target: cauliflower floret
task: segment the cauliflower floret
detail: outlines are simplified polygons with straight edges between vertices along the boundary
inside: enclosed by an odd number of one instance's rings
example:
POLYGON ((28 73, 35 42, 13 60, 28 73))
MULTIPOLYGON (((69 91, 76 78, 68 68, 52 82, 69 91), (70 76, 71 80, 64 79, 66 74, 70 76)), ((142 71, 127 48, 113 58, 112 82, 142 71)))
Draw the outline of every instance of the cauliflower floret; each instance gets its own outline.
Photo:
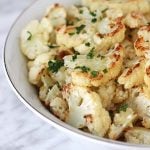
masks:
POLYGON ((39 55, 45 52, 48 52, 49 50, 48 43, 49 39, 49 35, 52 31, 52 27, 48 19, 44 18, 43 18, 40 23, 38 20, 32 20, 23 30, 21 34, 21 49, 24 54, 25 55, 30 59, 34 59, 39 55))
POLYGON ((102 9, 102 7, 105 8, 112 8, 116 9, 120 8, 123 12, 124 15, 129 13, 133 11, 138 11, 142 13, 148 13, 150 10, 150 6, 148 1, 146 0, 123 0, 125 1, 121 0, 112 1, 104 0, 82 0, 82 4, 89 7, 92 10, 102 9))
POLYGON ((142 58, 139 59, 133 62, 132 66, 124 70, 123 73, 119 76, 118 80, 119 84, 123 84, 125 88, 125 89, 129 89, 133 87, 133 86, 137 86, 143 83, 144 81, 144 72, 145 60, 142 58))
POLYGON ((111 121, 108 112, 102 107, 101 100, 97 93, 96 93, 85 87, 76 86, 71 84, 68 84, 64 86, 63 91, 63 97, 67 100, 69 108, 69 114, 67 120, 66 118, 66 122, 75 127, 80 129, 81 128, 87 127, 90 132, 95 135, 102 136, 104 136, 109 128, 111 121))
POLYGON ((118 84, 117 83, 114 97, 112 100, 113 103, 120 103, 128 99, 129 95, 129 94, 128 90, 125 90, 123 86, 118 84))
POLYGON ((147 54, 148 56, 150 52, 149 53, 150 49, 150 25, 146 25, 148 26, 144 26, 139 29, 138 33, 138 37, 134 44, 135 49, 137 56, 145 56, 145 58, 147 54))
POLYGON ((117 8, 119 9, 112 8, 108 8, 110 9, 106 10, 106 15, 109 19, 114 20, 120 17, 123 17, 123 13, 121 9, 117 8))
POLYGON ((114 48, 109 51, 109 53, 102 57, 95 57, 92 59, 87 59, 87 56, 85 55, 78 55, 76 60, 74 61, 72 61, 72 56, 68 56, 64 57, 64 65, 68 68, 73 69, 72 73, 71 74, 72 78, 72 82, 77 85, 84 86, 97 86, 95 87, 102 85, 106 83, 110 80, 116 78, 120 72, 122 66, 123 58, 123 48, 121 45, 117 44, 116 44, 114 48))
POLYGON ((140 119, 143 119, 142 123, 145 128, 150 128, 150 99, 147 98, 143 95, 145 94, 140 94, 138 97, 137 96, 133 102, 132 106, 135 111, 140 119))
POLYGON ((109 134, 109 138, 112 139, 118 139, 120 137, 124 130, 130 126, 132 126, 133 121, 135 120, 137 115, 135 114, 131 108, 127 108, 127 109, 124 113, 124 111, 119 112, 121 113, 116 113, 114 119, 113 123, 110 128, 109 134))
POLYGON ((125 137, 126 141, 130 143, 141 144, 150 144, 150 130, 148 129, 147 129, 140 127, 136 127, 128 129, 126 133, 125 132, 125 137))
POLYGON ((32 84, 37 85, 40 83, 41 76, 43 71, 47 66, 49 60, 54 58, 55 53, 51 52, 46 52, 48 53, 44 53, 38 56, 37 57, 34 61, 30 61, 28 65, 29 69, 29 80, 32 84))
POLYGON ((58 27, 66 24, 66 19, 67 15, 66 11, 64 7, 57 3, 56 4, 50 5, 50 6, 47 10, 45 15, 46 19, 47 17, 53 27, 57 27, 58 29, 58 27))
POLYGON ((112 106, 112 102, 114 98, 115 94, 116 85, 115 85, 114 81, 111 81, 106 84, 107 85, 100 86, 97 92, 101 98, 102 100, 102 104, 104 108, 108 109, 112 106))
POLYGON ((56 37, 56 41, 58 45, 64 45, 68 48, 76 47, 77 46, 83 43, 88 37, 89 36, 85 33, 83 33, 85 26, 86 25, 82 24, 81 25, 76 27, 74 26, 63 26, 59 29, 57 31, 56 37))
POLYGON ((124 21, 125 25, 129 27, 130 28, 137 28, 146 24, 147 24, 147 21, 143 14, 139 12, 133 12, 129 13, 125 18, 124 21))
POLYGON ((122 42, 125 36, 125 27, 123 23, 122 22, 121 18, 118 18, 114 20, 110 20, 109 18, 104 18, 102 21, 101 20, 97 26, 98 27, 98 31, 93 37, 94 42, 97 44, 99 49, 104 50, 108 49, 109 48, 113 45, 117 43, 122 42))

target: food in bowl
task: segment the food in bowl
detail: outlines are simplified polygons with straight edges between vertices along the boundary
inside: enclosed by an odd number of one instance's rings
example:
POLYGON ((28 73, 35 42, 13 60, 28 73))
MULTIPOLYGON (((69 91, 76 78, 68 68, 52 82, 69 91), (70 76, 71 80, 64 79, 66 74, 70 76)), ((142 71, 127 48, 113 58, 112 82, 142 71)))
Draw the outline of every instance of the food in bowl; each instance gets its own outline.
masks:
POLYGON ((21 49, 23 53, 28 59, 29 81, 38 88, 39 98, 46 107, 53 114, 61 120, 81 130, 98 136, 135 143, 150 144, 149 138, 150 118, 149 114, 150 98, 150 77, 149 73, 150 63, 150 56, 149 52, 150 48, 150 2, 147 0, 136 0, 132 1, 128 0, 123 1, 91 0, 82 0, 81 5, 76 5, 66 8, 59 4, 54 4, 49 7, 41 20, 33 20, 28 23, 22 31, 21 36, 21 49), (147 132, 147 136, 143 135, 147 132))

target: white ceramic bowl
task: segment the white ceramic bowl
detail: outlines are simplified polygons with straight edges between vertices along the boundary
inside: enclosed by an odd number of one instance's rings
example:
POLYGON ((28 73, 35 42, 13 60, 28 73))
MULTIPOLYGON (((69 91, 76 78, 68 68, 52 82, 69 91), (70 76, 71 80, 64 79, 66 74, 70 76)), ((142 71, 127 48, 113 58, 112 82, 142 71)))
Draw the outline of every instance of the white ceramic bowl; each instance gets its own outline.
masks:
POLYGON ((82 145, 83 145, 86 150, 95 149, 93 150, 103 149, 120 150, 125 150, 130 149, 135 150, 150 149, 150 147, 142 145, 138 145, 120 142, 94 136, 90 134, 81 131, 72 127, 56 118, 56 117, 49 113, 49 111, 45 109, 38 99, 37 94, 34 87, 28 82, 27 74, 26 59, 22 54, 19 47, 19 39, 20 33, 21 31, 28 22, 33 19, 40 19, 44 13, 47 6, 53 3, 57 2, 62 4, 67 7, 68 6, 72 4, 76 4, 80 1, 78 0, 73 0, 75 1, 67 0, 39 0, 34 3, 21 14, 16 21, 12 27, 7 38, 5 47, 4 52, 4 65, 6 74, 10 84, 12 88, 20 100, 31 110, 39 116, 39 117, 55 127, 62 130, 75 141, 76 141, 82 145))

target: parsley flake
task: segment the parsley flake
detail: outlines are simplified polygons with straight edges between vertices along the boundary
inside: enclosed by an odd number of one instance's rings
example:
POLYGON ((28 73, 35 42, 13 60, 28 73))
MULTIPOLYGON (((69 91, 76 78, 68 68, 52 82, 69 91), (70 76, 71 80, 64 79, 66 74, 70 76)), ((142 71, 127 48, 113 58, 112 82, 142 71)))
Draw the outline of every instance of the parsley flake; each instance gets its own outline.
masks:
POLYGON ((93 23, 94 23, 98 20, 95 18, 94 18, 90 21, 93 23))
POLYGON ((32 33, 29 31, 26 32, 29 34, 29 38, 28 36, 27 40, 31 40, 32 36, 32 33))
POLYGON ((118 112, 123 111, 125 112, 127 110, 128 106, 128 104, 124 104, 120 105, 120 107, 118 108, 118 112))
POLYGON ((83 24, 78 27, 76 27, 77 34, 79 34, 85 27, 85 25, 83 24))
POLYGON ((92 12, 89 13, 94 17, 96 16, 96 13, 92 12))
POLYGON ((86 45, 84 46, 90 47, 90 43, 88 42, 84 44, 86 45))
POLYGON ((60 46, 56 45, 48 45, 49 48, 58 48, 60 46))
POLYGON ((57 73, 59 69, 63 66, 64 66, 64 64, 63 60, 52 60, 54 61, 49 61, 48 64, 48 70, 52 72, 53 73, 57 73))
POLYGON ((92 59, 94 56, 94 48, 92 48, 92 49, 87 55, 87 59, 92 59))
POLYGON ((76 54, 72 56, 72 61, 75 61, 77 58, 77 54, 76 54))
POLYGON ((99 73, 98 71, 92 71, 91 73, 92 77, 97 77, 99 73))
POLYGON ((83 10, 79 10, 79 13, 82 14, 83 14, 83 10))
POLYGON ((100 12, 105 13, 108 9, 109 8, 106 8, 100 12))
POLYGON ((74 68, 77 69, 81 69, 83 71, 81 72, 86 72, 90 71, 90 68, 85 66, 78 66, 74 68))
POLYGON ((70 36, 74 35, 76 33, 69 33, 70 36))
POLYGON ((102 71, 105 73, 109 72, 108 71, 106 68, 102 71))

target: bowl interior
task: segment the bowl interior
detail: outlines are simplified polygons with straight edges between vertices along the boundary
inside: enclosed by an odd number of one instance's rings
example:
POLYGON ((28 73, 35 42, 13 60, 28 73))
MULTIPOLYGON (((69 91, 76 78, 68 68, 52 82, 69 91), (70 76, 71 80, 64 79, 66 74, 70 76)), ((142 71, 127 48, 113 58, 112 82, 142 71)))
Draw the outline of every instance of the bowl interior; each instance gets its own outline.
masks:
POLYGON ((81 1, 79 0, 73 0, 75 1, 67 0, 38 0, 22 13, 21 15, 17 20, 11 29, 7 38, 7 39, 4 52, 4 61, 5 69, 6 73, 11 85, 15 92, 19 97, 22 101, 24 103, 33 111, 39 115, 42 118, 60 129, 65 130, 65 132, 73 133, 78 136, 92 140, 99 143, 102 142, 109 142, 107 143, 112 144, 116 143, 120 145, 120 144, 126 146, 130 144, 124 144, 120 142, 113 141, 106 139, 94 136, 87 133, 85 133, 68 125, 61 121, 51 114, 50 114, 48 110, 47 111, 43 105, 42 105, 37 96, 38 95, 34 87, 29 82, 27 76, 28 76, 27 65, 27 61, 26 59, 21 52, 19 47, 20 39, 19 41, 21 31, 28 23, 30 21, 34 19, 40 19, 44 13, 46 8, 51 4, 55 3, 59 2, 58 3, 62 4, 66 7, 72 4, 77 4, 81 1))

